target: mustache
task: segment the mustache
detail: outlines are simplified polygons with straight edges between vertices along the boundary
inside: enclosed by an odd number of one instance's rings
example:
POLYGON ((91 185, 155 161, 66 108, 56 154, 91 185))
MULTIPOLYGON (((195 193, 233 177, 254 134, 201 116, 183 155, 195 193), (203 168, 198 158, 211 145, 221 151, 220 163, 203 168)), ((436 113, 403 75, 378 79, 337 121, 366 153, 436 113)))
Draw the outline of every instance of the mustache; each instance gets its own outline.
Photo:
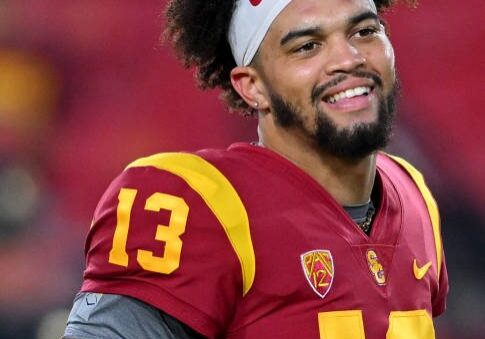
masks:
POLYGON ((322 85, 316 86, 312 89, 311 98, 311 102, 317 103, 321 95, 326 91, 331 88, 336 86, 350 77, 363 78, 371 79, 378 87, 382 88, 383 84, 382 79, 377 75, 373 73, 364 71, 356 71, 349 74, 342 74, 322 85))

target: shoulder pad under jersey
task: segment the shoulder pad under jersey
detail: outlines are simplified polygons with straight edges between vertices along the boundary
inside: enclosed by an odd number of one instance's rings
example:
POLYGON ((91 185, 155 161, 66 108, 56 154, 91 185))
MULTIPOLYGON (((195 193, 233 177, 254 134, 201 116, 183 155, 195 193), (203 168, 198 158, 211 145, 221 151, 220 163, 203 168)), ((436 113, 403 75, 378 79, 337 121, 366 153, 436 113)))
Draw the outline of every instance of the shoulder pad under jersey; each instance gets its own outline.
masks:
POLYGON ((227 178, 213 165, 198 155, 187 153, 162 153, 139 159, 128 165, 126 169, 141 167, 152 167, 169 172, 183 179, 194 191, 198 193, 220 222, 240 262, 243 280, 243 294, 247 293, 251 287, 255 277, 255 256, 250 233, 248 216, 245 208, 237 192, 227 178))

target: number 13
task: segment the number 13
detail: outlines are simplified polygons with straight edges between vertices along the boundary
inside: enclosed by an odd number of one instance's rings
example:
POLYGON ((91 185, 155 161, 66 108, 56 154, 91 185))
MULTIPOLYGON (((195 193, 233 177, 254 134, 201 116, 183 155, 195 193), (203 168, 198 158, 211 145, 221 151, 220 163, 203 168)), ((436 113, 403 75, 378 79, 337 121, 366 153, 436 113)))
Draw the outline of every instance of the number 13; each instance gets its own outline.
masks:
MULTIPOLYGON (((179 267, 182 244, 180 237, 185 231, 189 208, 182 198, 167 194, 157 192, 150 196, 146 201, 145 206, 145 210, 154 212, 158 212, 162 209, 171 211, 169 225, 157 225, 155 236, 155 240, 160 241, 165 243, 164 254, 160 257, 155 255, 150 251, 142 249, 137 249, 137 261, 142 268, 149 271, 165 274, 171 273, 179 267)), ((137 193, 137 189, 122 188, 118 196, 119 203, 117 209, 117 222, 113 238, 112 248, 109 253, 109 262, 116 265, 127 267, 129 262, 129 257, 126 248, 130 223, 131 212, 137 193)))

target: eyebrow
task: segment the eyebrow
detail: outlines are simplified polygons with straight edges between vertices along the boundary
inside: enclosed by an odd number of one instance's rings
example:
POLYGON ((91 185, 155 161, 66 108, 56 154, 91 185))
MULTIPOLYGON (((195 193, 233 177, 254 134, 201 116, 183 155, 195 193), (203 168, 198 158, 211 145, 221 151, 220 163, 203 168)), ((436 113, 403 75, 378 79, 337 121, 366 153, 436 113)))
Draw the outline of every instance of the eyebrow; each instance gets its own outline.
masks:
POLYGON ((309 27, 307 28, 294 30, 289 32, 281 39, 280 44, 282 46, 295 39, 300 37, 307 36, 311 36, 320 35, 322 34, 322 30, 320 27, 316 26, 314 27, 309 27))
MULTIPOLYGON (((292 40, 296 39, 300 37, 309 36, 323 35, 323 29, 319 26, 314 26, 312 27, 308 27, 306 28, 293 30, 287 33, 280 41, 280 45, 283 46, 292 40)), ((376 21, 380 21, 379 16, 375 13, 371 11, 365 11, 349 18, 347 21, 348 25, 352 26, 357 24, 363 21, 371 19, 376 21)))
POLYGON ((371 19, 376 21, 379 22, 380 20, 379 16, 375 13, 371 11, 368 11, 361 13, 354 16, 349 19, 348 22, 350 25, 354 25, 359 23, 363 21, 371 19))

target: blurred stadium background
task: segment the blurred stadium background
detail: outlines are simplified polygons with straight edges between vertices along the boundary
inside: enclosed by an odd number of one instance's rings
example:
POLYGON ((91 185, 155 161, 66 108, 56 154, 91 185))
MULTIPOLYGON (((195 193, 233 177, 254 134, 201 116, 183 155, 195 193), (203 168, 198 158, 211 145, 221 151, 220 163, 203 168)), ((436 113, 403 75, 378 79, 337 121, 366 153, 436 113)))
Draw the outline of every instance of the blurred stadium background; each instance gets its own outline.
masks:
MULTIPOLYGON (((195 87, 192 74, 182 69, 169 49, 158 42, 164 1, 92 0, 0 0, 0 338, 55 338, 60 336, 74 295, 80 286, 83 267, 83 243, 96 202, 112 178, 130 161, 141 156, 168 150, 191 150, 207 147, 223 147, 236 140, 256 140, 255 121, 228 113, 215 92, 203 93, 195 87)), ((438 337, 445 339, 470 339, 485 338, 485 262, 483 253, 485 244, 485 199, 484 76, 485 3, 481 0, 422 1, 417 10, 400 7, 387 14, 397 55, 403 90, 400 106, 399 127, 390 150, 408 158, 423 171, 439 202, 442 212, 444 241, 451 284, 447 313, 438 320, 438 337)))

